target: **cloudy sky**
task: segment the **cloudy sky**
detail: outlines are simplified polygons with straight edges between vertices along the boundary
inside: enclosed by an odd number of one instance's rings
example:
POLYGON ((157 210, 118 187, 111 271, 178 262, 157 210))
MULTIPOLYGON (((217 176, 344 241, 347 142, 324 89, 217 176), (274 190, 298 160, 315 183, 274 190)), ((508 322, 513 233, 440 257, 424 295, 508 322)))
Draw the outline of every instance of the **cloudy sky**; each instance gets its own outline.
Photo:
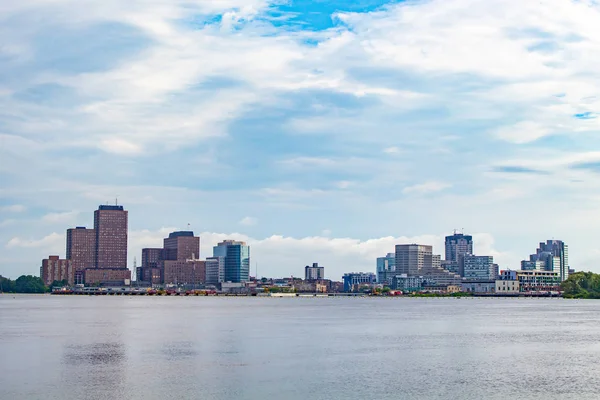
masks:
POLYGON ((594 0, 431 0, 427 1, 333 0, 25 0, 0 2, 0 274, 11 277, 38 272, 41 259, 53 253, 64 257, 66 228, 93 224, 93 209, 116 198, 130 211, 130 267, 142 247, 158 246, 169 231, 188 227, 201 234, 203 257, 210 254, 210 246, 222 238, 245 239, 252 245, 252 270, 258 263, 259 276, 300 276, 306 263, 321 262, 329 278, 339 279, 344 271, 375 271, 375 257, 393 251, 394 244, 412 242, 435 245, 434 252, 443 253, 443 236, 458 228, 475 235, 475 253, 494 256, 502 268, 515 268, 543 239, 564 239, 570 246, 571 267, 599 272, 600 238, 600 29, 600 6, 594 0))

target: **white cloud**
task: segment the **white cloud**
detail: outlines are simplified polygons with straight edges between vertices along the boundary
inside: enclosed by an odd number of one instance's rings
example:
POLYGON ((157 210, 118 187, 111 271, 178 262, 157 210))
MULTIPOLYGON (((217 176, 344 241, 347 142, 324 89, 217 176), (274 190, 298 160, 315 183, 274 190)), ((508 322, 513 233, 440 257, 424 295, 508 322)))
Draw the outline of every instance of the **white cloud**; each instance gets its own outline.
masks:
POLYGON ((420 184, 417 184, 410 186, 405 187, 402 191, 405 194, 425 194, 439 192, 451 187, 451 185, 447 183, 434 181, 431 181, 420 184))
POLYGON ((500 128, 494 131, 494 135, 501 139, 518 144, 528 143, 537 140, 550 134, 552 130, 538 123, 531 121, 524 121, 513 125, 500 128))
POLYGON ((281 164, 288 166, 297 168, 300 167, 324 167, 331 166, 335 165, 335 161, 331 159, 327 158, 319 157, 296 157, 281 161, 281 164))
POLYGON ((344 180, 343 181, 339 181, 335 182, 335 187, 339 189, 347 189, 353 186, 353 182, 344 180))
POLYGON ((240 225, 247 226, 252 226, 256 225, 258 221, 257 218, 247 216, 240 220, 239 223, 240 225))
POLYGON ((17 247, 24 248, 51 248, 56 249, 64 247, 65 243, 65 234, 59 234, 54 232, 38 240, 32 239, 23 239, 19 237, 14 237, 7 242, 6 247, 9 248, 13 248, 17 247))
POLYGON ((101 148, 109 152, 117 154, 128 155, 135 155, 141 153, 142 149, 137 145, 129 141, 116 138, 111 139, 107 139, 103 140, 101 144, 101 148))
POLYGON ((23 205, 19 204, 15 204, 15 205, 4 206, 0 208, 0 210, 4 212, 17 213, 21 213, 25 211, 26 211, 27 208, 23 205))
POLYGON ((42 217, 42 221, 46 223, 53 223, 51 224, 59 223, 63 224, 73 222, 79 214, 79 211, 70 211, 66 212, 51 213, 47 214, 42 217))
POLYGON ((393 147, 388 147, 383 150, 384 153, 389 154, 396 154, 400 153, 400 149, 398 147, 392 146, 393 147))

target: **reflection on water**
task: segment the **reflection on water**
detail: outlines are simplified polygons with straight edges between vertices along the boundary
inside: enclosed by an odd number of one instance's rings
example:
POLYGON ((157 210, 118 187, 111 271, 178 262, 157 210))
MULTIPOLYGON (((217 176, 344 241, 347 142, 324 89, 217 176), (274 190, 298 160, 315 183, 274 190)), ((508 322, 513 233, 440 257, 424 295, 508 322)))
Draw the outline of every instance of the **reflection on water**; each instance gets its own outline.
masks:
POLYGON ((293 400, 316 399, 499 399, 597 399, 600 371, 596 361, 600 356, 600 302, 588 301, 493 299, 273 299, 185 297, 177 298, 139 297, 81 298, 77 297, 25 296, 0 299, 0 399, 205 399, 209 400, 282 398, 293 400))
POLYGON ((185 341, 183 342, 168 342, 163 346, 162 351, 163 357, 167 360, 180 360, 183 358, 188 358, 195 357, 198 353, 194 347, 194 342, 185 341))
POLYGON ((62 380, 68 387, 70 383, 76 383, 76 387, 70 387, 70 394, 79 398, 99 399, 118 398, 123 396, 126 392, 125 372, 126 364, 126 346, 122 343, 91 343, 93 344, 71 345, 65 346, 65 351, 62 363, 62 380))
POLYGON ((125 352, 124 345, 120 343, 97 343, 99 344, 83 345, 68 345, 65 349, 65 354, 63 362, 66 365, 78 366, 87 365, 97 366, 101 364, 109 364, 122 363, 125 358, 125 352))

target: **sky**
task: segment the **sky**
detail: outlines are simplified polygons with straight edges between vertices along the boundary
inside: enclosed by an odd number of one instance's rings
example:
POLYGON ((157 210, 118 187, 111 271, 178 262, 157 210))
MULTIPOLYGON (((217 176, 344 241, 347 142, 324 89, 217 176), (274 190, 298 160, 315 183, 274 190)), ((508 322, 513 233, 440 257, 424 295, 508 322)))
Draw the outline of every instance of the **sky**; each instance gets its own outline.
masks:
POLYGON ((52 254, 64 257, 66 228, 93 225, 93 211, 101 204, 120 202, 129 212, 129 267, 140 260, 142 247, 158 247, 168 232, 189 227, 201 236, 201 257, 212 256, 211 247, 223 238, 249 241, 252 271, 260 276, 302 276, 304 265, 319 261, 329 279, 339 279, 344 272, 375 270, 375 258, 394 251, 395 243, 433 244, 435 253, 443 254, 443 238, 456 229, 475 236, 474 253, 493 256, 502 269, 514 269, 546 239, 562 239, 568 244, 571 268, 599 272, 600 240, 600 68, 600 5, 594 0, 431 0, 427 1, 255 0, 23 0, 0 2, 0 274, 14 278, 22 274, 38 274, 42 259, 52 254))

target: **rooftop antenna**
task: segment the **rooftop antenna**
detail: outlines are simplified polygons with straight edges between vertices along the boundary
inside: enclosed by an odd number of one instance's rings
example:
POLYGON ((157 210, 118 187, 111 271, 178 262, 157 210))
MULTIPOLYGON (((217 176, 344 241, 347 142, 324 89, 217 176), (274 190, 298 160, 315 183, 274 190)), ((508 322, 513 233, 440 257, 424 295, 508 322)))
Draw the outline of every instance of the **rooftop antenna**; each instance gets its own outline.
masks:
POLYGON ((115 197, 115 206, 119 205, 118 204, 118 197, 115 197))
POLYGON ((187 223, 188 232, 190 229, 191 224, 189 223, 187 223))

